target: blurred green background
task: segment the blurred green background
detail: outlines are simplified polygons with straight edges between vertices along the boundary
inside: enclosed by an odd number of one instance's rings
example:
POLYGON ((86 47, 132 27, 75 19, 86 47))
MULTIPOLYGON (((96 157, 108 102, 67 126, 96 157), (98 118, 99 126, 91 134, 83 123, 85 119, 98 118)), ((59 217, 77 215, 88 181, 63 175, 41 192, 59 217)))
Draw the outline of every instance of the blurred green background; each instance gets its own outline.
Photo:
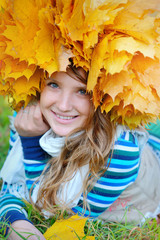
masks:
POLYGON ((2 96, 0 96, 0 170, 2 166, 7 154, 9 146, 9 122, 8 115, 12 115, 12 111, 7 101, 7 98, 5 98, 2 96))

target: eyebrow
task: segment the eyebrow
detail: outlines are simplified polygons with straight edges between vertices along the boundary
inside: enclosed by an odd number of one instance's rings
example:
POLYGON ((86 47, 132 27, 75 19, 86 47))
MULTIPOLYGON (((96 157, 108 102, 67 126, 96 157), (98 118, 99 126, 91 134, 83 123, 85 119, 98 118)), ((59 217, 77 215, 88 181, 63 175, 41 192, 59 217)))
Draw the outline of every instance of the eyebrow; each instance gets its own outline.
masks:
MULTIPOLYGON (((84 83, 80 81, 78 81, 76 80, 77 83, 79 83, 79 86, 75 86, 78 88, 87 88, 87 85, 84 83)), ((45 80, 47 81, 54 81, 61 84, 61 81, 57 79, 52 77, 53 78, 49 78, 45 80)), ((74 80, 75 80, 75 79, 74 78, 74 80)))

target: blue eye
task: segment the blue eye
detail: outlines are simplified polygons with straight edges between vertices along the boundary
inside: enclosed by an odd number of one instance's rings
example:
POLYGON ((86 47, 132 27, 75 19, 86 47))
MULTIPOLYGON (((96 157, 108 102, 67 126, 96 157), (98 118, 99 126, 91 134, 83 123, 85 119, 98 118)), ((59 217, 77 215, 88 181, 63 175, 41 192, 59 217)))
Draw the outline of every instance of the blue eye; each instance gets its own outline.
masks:
POLYGON ((58 84, 54 82, 49 82, 47 85, 53 88, 58 88, 58 84))
POLYGON ((81 95, 86 95, 87 93, 85 89, 80 89, 79 92, 81 95))

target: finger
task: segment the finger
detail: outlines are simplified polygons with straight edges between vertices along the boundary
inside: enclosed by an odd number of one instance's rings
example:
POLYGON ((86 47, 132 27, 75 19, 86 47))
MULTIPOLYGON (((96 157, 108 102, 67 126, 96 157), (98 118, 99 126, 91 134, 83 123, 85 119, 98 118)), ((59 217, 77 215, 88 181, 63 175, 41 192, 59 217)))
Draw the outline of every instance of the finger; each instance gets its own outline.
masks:
POLYGON ((35 107, 35 115, 42 118, 42 115, 39 103, 37 103, 37 105, 35 107))
POLYGON ((49 128, 48 124, 44 119, 42 114, 41 109, 39 104, 38 103, 35 109, 35 120, 39 126, 40 125, 44 127, 43 128, 49 129, 47 128, 49 128))
POLYGON ((19 117, 27 116, 27 115, 29 112, 29 108, 28 107, 24 108, 20 109, 20 110, 17 114, 18 118, 19 117))
POLYGON ((24 110, 24 108, 20 109, 15 118, 14 125, 16 129, 20 127, 24 127, 22 126, 25 125, 28 120, 28 117, 29 109, 27 106, 24 110))
POLYGON ((36 120, 37 118, 39 121, 40 114, 39 116, 36 110, 37 106, 33 105, 31 106, 29 106, 28 109, 28 121, 32 122, 33 124, 36 120))
POLYGON ((28 113, 27 109, 25 109, 24 108, 23 113, 28 113))
MULTIPOLYGON (((27 112, 26 115, 27 113, 27 119, 26 117, 24 121, 27 120, 29 124, 29 126, 33 126, 31 127, 36 128, 42 124, 42 115, 40 110, 39 105, 31 105, 26 108, 27 112)), ((25 113, 24 114, 25 116, 25 113)))
POLYGON ((30 110, 30 108, 31 107, 27 106, 23 109, 23 113, 25 113, 29 114, 30 110))

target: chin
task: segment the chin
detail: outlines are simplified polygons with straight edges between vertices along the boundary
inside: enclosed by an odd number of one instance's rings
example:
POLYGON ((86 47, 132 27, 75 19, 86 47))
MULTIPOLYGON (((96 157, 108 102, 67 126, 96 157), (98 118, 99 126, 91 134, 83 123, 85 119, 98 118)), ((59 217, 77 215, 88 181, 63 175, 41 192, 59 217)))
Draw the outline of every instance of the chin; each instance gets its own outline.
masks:
POLYGON ((57 134, 59 136, 64 137, 70 134, 72 132, 70 131, 64 131, 60 130, 62 131, 57 131, 57 129, 54 130, 52 127, 53 133, 54 131, 56 135, 57 134))

